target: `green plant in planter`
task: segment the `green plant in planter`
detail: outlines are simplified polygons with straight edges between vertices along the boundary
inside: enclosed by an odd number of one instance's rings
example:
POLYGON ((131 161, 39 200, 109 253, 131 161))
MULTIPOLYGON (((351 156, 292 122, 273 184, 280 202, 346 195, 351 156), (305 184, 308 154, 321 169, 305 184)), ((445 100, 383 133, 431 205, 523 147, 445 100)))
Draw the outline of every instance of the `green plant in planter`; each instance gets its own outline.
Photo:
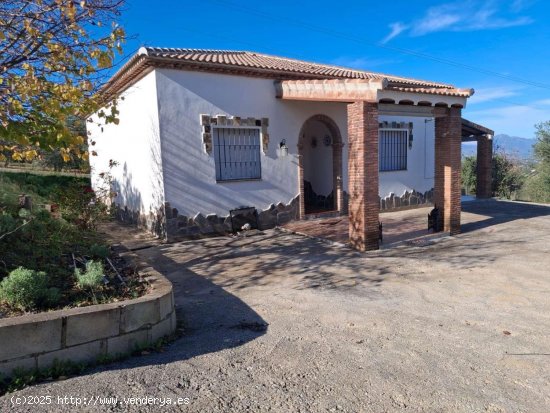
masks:
POLYGON ((81 271, 79 268, 75 268, 75 276, 77 280, 77 285, 83 290, 87 288, 91 289, 91 294, 94 304, 98 302, 96 297, 95 292, 101 285, 103 281, 104 274, 104 270, 102 262, 92 260, 86 263, 86 267, 85 271, 81 271))
POLYGON ((98 288, 102 284, 103 280, 104 272, 103 264, 101 262, 92 260, 87 263, 85 271, 83 271, 78 268, 75 269, 75 276, 77 280, 77 284, 81 289, 89 288, 93 290, 98 288))
POLYGON ((0 284, 0 299, 11 306, 24 310, 28 310, 47 307, 56 304, 60 298, 59 289, 48 287, 48 276, 43 272, 38 272, 21 267, 12 271, 0 284))
POLYGON ((105 245, 99 244, 92 244, 90 248, 90 254, 94 257, 104 259, 109 256, 109 247, 105 245))

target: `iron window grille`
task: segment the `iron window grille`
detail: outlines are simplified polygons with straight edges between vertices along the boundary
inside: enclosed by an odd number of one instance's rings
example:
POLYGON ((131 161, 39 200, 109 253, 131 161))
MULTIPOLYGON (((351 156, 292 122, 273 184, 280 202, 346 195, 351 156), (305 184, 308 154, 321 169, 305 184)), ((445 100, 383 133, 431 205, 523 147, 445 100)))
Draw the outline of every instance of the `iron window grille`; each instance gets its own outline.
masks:
POLYGON ((261 149, 260 128, 252 127, 213 127, 214 156, 216 171, 216 181, 223 181, 242 180, 255 179, 261 179, 261 149))
POLYGON ((407 170, 408 140, 409 130, 390 128, 379 129, 379 171, 394 171, 407 170))

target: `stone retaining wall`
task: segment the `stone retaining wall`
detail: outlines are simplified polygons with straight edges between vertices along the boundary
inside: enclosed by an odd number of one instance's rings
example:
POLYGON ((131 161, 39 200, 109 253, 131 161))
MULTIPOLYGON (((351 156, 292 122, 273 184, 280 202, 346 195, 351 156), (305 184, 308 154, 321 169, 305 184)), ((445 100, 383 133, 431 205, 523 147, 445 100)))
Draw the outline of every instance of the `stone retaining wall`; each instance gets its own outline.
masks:
POLYGON ((146 346, 165 336, 172 334, 176 329, 176 320, 172 284, 163 276, 151 268, 139 271, 147 275, 146 280, 151 286, 151 291, 144 296, 136 299, 106 304, 20 316, 11 318, 0 319, 0 374, 10 376, 15 368, 31 369, 49 367, 56 360, 69 360, 75 362, 88 362, 105 355, 119 355, 131 352, 138 346, 146 346))

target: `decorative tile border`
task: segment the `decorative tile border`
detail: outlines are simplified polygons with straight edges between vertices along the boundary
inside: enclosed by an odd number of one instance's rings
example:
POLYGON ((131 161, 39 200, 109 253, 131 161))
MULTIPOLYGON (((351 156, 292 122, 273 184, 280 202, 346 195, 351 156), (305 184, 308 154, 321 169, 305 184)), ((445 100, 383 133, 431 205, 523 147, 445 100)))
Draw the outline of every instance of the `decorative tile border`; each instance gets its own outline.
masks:
POLYGON ((262 139, 263 153, 267 152, 269 141, 269 135, 267 131, 269 124, 269 118, 260 118, 231 116, 221 115, 212 116, 207 114, 200 114, 200 123, 202 127, 202 139, 204 146, 205 152, 212 156, 213 141, 212 143, 212 127, 215 126, 238 127, 246 126, 247 127, 260 127, 262 139))
POLYGON ((406 129, 408 128, 412 133, 413 127, 413 122, 403 122, 405 121, 400 122, 392 121, 390 122, 386 121, 382 121, 384 122, 379 122, 379 128, 381 129, 385 129, 389 128, 394 129, 406 129))

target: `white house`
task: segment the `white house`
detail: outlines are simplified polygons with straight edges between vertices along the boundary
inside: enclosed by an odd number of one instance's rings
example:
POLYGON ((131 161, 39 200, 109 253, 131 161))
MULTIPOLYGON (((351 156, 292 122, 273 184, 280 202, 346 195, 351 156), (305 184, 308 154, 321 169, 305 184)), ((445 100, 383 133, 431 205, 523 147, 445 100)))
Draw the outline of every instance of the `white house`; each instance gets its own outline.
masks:
MULTIPOLYGON (((107 102, 118 96, 119 124, 100 126, 97 112, 88 124, 89 139, 97 156, 91 156, 93 182, 97 182, 98 174, 107 171, 110 159, 120 164, 112 170, 117 196, 115 200, 121 218, 146 226, 163 237, 222 231, 230 226, 229 211, 243 206, 256 208, 260 228, 270 227, 313 214, 350 214, 350 240, 360 250, 378 248, 378 210, 435 203, 442 211, 441 217, 443 229, 456 234, 460 227, 460 147, 463 131, 460 112, 473 90, 456 88, 451 85, 373 73, 250 52, 154 48, 142 48, 112 78, 102 91, 107 102)), ((470 123, 477 135, 488 136, 489 131, 470 123)))

